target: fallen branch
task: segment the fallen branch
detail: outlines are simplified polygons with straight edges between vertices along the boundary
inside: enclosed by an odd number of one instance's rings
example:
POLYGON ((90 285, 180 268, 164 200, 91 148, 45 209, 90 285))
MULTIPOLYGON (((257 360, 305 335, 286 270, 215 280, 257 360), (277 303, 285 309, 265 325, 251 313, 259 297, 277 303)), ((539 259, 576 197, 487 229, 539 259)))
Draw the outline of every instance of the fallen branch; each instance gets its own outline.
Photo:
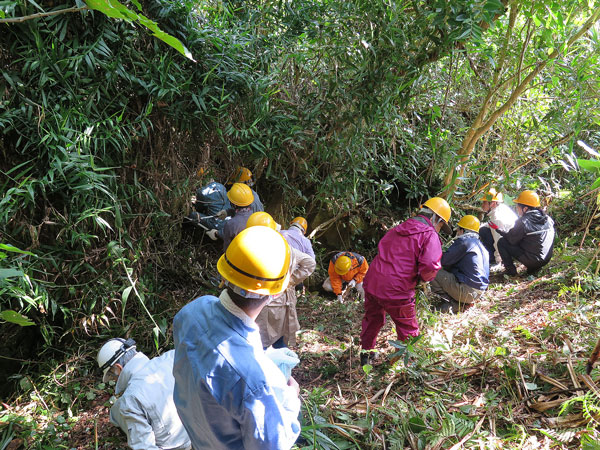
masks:
POLYGON ((65 13, 78 12, 84 10, 88 10, 89 8, 87 5, 82 7, 74 7, 48 12, 42 12, 20 17, 8 18, 0 19, 0 23, 20 23, 24 22, 28 20, 32 20, 43 17, 47 17, 65 13))

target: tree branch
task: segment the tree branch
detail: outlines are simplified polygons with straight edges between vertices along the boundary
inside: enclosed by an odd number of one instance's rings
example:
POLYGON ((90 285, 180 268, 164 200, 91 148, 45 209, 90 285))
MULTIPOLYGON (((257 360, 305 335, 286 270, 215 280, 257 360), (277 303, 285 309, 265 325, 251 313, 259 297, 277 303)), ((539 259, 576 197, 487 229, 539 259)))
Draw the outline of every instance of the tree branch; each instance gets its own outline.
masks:
POLYGON ((84 10, 88 10, 89 8, 87 5, 82 7, 73 7, 55 11, 38 13, 20 17, 8 18, 0 19, 0 24, 5 23, 20 23, 24 22, 28 20, 33 20, 38 18, 52 16, 65 13, 78 12, 84 10))

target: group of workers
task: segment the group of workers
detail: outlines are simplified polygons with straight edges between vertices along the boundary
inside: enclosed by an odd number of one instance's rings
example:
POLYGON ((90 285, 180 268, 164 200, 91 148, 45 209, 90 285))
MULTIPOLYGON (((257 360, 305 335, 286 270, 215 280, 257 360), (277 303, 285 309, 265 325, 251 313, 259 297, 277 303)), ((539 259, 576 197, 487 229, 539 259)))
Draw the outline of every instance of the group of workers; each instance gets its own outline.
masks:
MULTIPOLYGON (((212 217, 197 207, 195 220, 202 220, 208 232, 223 239, 224 252, 216 265, 224 287, 219 296, 205 295, 187 304, 174 318, 173 329, 175 349, 150 360, 136 349, 133 339, 111 339, 98 352, 98 363, 104 372, 104 381, 115 380, 118 399, 111 408, 110 420, 124 430, 132 449, 240 449, 247 448, 290 449, 299 434, 299 386, 290 371, 300 360, 288 347, 294 345, 299 326, 296 310, 296 287, 315 271, 316 261, 311 244, 305 235, 309 224, 301 216, 293 219, 288 230, 282 230, 269 214, 263 211, 260 199, 250 188, 251 175, 247 169, 238 171, 246 180, 236 179, 226 194, 229 206, 224 201, 212 217), (261 207, 257 212, 251 209, 254 202, 261 207), (222 220, 222 224, 206 221, 215 218, 222 220)), ((354 289, 365 302, 361 334, 361 365, 373 363, 377 337, 389 314, 395 325, 398 339, 402 341, 420 335, 414 302, 417 284, 427 282, 440 301, 433 307, 443 312, 457 312, 470 306, 483 296, 489 284, 490 262, 495 263, 499 258, 507 276, 517 275, 515 260, 520 261, 532 274, 548 262, 553 254, 554 222, 542 209, 538 195, 527 189, 515 199, 516 213, 504 203, 502 194, 491 188, 484 196, 482 207, 490 219, 483 226, 474 215, 463 216, 458 223, 456 237, 444 253, 439 232, 451 233, 450 223, 451 209, 446 200, 436 197, 426 200, 416 215, 388 231, 378 244, 378 252, 370 265, 364 256, 348 251, 338 252, 329 260, 328 275, 322 289, 334 293, 341 303, 349 289, 354 289)), ((212 192, 223 192, 215 183, 212 192)))

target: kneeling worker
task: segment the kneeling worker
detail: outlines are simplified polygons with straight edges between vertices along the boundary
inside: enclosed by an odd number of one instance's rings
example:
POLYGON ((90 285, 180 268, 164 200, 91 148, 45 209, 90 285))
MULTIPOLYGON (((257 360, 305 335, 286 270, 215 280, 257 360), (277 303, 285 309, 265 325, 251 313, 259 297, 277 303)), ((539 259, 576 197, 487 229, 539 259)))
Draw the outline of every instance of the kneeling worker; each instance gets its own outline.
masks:
POLYGON ((217 264, 217 269, 225 281, 225 288, 218 298, 208 294, 191 302, 181 309, 174 318, 173 331, 175 346, 175 361, 173 372, 175 379, 174 399, 177 410, 195 449, 227 450, 236 449, 291 449, 300 432, 298 417, 300 410, 299 385, 292 377, 286 380, 286 376, 265 353, 255 320, 267 303, 281 294, 289 284, 290 248, 283 236, 266 226, 253 226, 244 230, 235 237, 217 264))
POLYGON ((369 266, 365 258, 357 253, 349 252, 338 252, 330 261, 328 269, 329 276, 324 282, 322 286, 325 291, 334 293, 340 302, 344 302, 342 291, 347 288, 355 288, 359 294, 360 298, 364 300, 363 280, 368 270, 369 266))
POLYGON ((135 341, 116 338, 106 342, 97 354, 97 362, 104 373, 103 382, 116 381, 115 394, 119 397, 110 410, 110 421, 121 428, 127 435, 128 446, 135 450, 190 449, 190 441, 179 417, 173 400, 174 380, 173 374, 174 350, 169 351, 158 357, 151 359, 141 352, 136 352, 135 341))
POLYGON ((507 233, 499 233, 503 236, 498 242, 498 248, 505 270, 505 274, 509 276, 518 275, 513 259, 518 260, 527 267, 527 273, 532 274, 549 262, 552 256, 555 232, 553 220, 541 208, 539 197, 534 191, 525 190, 514 200, 519 218, 507 233))
POLYGON ((489 285, 489 254, 479 238, 480 221, 473 215, 465 215, 458 223, 457 237, 447 251, 443 253, 441 261, 442 268, 430 284, 431 291, 443 297, 450 296, 449 301, 444 301, 436 308, 443 312, 456 312, 469 306, 481 297, 489 285))

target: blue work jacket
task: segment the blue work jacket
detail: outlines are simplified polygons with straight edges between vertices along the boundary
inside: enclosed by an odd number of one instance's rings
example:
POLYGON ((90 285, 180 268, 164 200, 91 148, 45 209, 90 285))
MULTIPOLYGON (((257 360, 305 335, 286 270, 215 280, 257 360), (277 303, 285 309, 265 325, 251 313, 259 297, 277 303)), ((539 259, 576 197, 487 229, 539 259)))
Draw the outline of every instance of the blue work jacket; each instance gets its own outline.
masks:
POLYGON ((245 321, 228 311, 217 297, 208 295, 199 298, 186 305, 174 318, 175 361, 173 371, 175 378, 174 400, 180 417, 190 437, 194 449, 228 450, 281 449, 289 450, 295 442, 300 432, 299 415, 300 401, 293 387, 288 386, 284 375, 266 355, 263 349, 258 328, 247 316, 245 321))
POLYGON ((482 244, 477 233, 468 232, 456 238, 448 250, 443 253, 441 261, 442 266, 454 274, 459 282, 479 290, 486 290, 489 283, 489 253, 482 244))

